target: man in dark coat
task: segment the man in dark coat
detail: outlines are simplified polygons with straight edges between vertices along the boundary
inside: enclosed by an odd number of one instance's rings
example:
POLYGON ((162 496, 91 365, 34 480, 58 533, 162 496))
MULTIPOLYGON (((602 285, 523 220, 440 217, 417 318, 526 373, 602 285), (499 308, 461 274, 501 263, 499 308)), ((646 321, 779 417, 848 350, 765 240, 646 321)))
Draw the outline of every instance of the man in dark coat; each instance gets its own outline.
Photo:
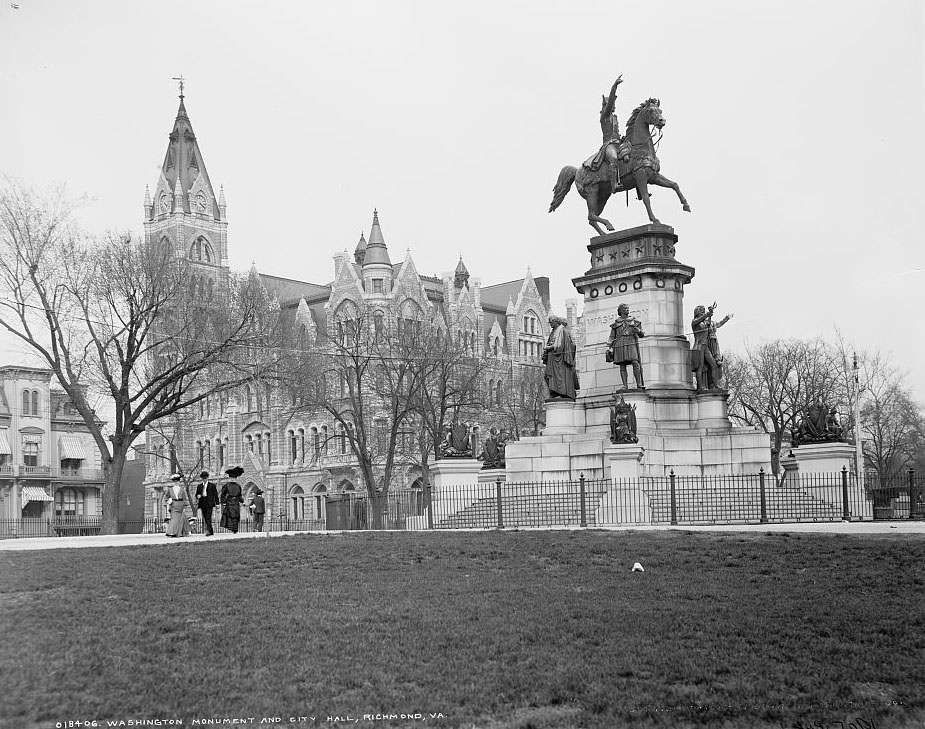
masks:
POLYGON ((262 495, 262 490, 257 486, 254 491, 254 496, 250 508, 254 517, 254 530, 260 533, 263 529, 265 510, 265 501, 262 495))
POLYGON ((200 474, 201 481, 197 486, 195 496, 198 507, 202 513, 203 527, 206 536, 212 536, 214 532, 211 521, 213 508, 218 504, 218 494, 216 484, 209 480, 209 471, 202 471, 200 474))

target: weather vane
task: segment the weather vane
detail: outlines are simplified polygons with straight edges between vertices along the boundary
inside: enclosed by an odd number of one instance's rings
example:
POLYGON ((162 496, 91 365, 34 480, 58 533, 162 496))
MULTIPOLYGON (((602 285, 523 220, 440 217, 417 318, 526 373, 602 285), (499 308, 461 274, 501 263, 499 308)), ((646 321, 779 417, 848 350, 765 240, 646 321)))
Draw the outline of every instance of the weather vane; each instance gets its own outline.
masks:
POLYGON ((177 77, 174 77, 171 79, 179 82, 180 97, 183 98, 184 94, 184 78, 181 73, 181 75, 177 77))

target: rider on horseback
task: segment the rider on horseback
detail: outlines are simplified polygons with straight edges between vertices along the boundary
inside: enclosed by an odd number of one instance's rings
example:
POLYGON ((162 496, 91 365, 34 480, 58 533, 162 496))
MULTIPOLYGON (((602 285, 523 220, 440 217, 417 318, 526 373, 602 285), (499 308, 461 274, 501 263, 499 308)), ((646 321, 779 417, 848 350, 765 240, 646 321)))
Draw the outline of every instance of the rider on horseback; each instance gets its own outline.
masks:
POLYGON ((628 162, 630 154, 630 149, 628 145, 621 144, 618 119, 615 110, 615 104, 617 88, 622 82, 622 73, 614 83, 608 97, 602 97, 602 105, 600 113, 600 123, 603 137, 601 149, 583 165, 592 171, 597 171, 605 161, 607 161, 612 191, 616 193, 620 180, 618 161, 628 162))

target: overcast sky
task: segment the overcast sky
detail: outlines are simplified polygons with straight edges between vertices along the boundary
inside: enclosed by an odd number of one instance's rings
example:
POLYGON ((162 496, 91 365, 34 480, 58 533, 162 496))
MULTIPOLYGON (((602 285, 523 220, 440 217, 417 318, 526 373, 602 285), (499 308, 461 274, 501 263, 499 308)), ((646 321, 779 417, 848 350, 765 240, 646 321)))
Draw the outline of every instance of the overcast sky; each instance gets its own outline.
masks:
MULTIPOLYGON (((226 188, 231 266, 320 283, 331 281, 334 251, 353 248, 377 209, 393 262, 410 249, 420 272, 439 275, 453 269, 461 252, 470 271, 488 284, 519 278, 527 269, 551 278, 554 309, 577 294, 569 281, 589 269, 585 202, 573 190, 556 213, 547 215, 553 185, 562 166, 578 164, 598 148, 600 100, 619 73, 624 77, 616 107, 622 123, 644 98, 658 97, 668 121, 658 152, 663 174, 679 183, 694 211, 685 214, 671 191, 654 190, 653 210, 681 236, 676 257, 697 269, 685 300, 687 319, 697 303, 719 302, 719 312, 737 315, 721 332, 724 350, 783 336, 832 335, 836 326, 859 347, 891 351, 921 398, 925 397, 925 247, 923 243, 923 3, 919 0, 729 2, 433 2, 303 2, 18 0, 0 8, 0 170, 37 185, 64 180, 72 192, 94 198, 82 215, 89 229, 141 229, 145 185, 154 188, 178 105, 176 75, 185 76, 187 109, 213 185, 226 188)), ((619 196, 604 211, 619 229, 647 223, 642 203, 619 196)))

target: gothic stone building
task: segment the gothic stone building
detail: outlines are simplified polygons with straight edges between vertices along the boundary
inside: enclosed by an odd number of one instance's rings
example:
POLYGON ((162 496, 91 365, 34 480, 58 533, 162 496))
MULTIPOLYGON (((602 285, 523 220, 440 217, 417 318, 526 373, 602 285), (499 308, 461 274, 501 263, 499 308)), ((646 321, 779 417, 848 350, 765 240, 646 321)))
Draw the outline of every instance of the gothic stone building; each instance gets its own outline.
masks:
MULTIPOLYGON (((410 252, 394 263, 376 211, 367 237, 363 233, 352 255, 346 249, 333 255, 333 280, 322 285, 258 273, 264 286, 303 328, 310 341, 329 331, 346 312, 386 310, 408 319, 426 320, 436 313, 448 324, 449 334, 475 352, 494 359, 484 389, 496 410, 485 410, 478 426, 486 432, 517 393, 510 392, 516 371, 537 369, 548 332, 549 280, 526 272, 525 278, 487 286, 470 274, 460 257, 454 271, 438 277, 419 273, 410 252)), ((150 431, 145 445, 148 454, 146 515, 164 515, 164 490, 177 463, 187 466, 188 473, 204 468, 217 476, 232 463, 246 469, 240 480, 247 496, 257 486, 264 492, 269 516, 301 521, 324 520, 326 495, 366 489, 344 438, 338 438, 333 423, 319 412, 292 412, 288 399, 258 385, 202 401, 181 438, 169 443, 150 431)), ((226 203, 223 189, 216 197, 182 97, 153 197, 146 191, 144 210, 145 239, 173 247, 178 257, 186 258, 196 271, 194 286, 206 300, 229 272, 226 203)), ((420 485, 420 471, 412 464, 404 468, 395 487, 412 489, 420 485)))

